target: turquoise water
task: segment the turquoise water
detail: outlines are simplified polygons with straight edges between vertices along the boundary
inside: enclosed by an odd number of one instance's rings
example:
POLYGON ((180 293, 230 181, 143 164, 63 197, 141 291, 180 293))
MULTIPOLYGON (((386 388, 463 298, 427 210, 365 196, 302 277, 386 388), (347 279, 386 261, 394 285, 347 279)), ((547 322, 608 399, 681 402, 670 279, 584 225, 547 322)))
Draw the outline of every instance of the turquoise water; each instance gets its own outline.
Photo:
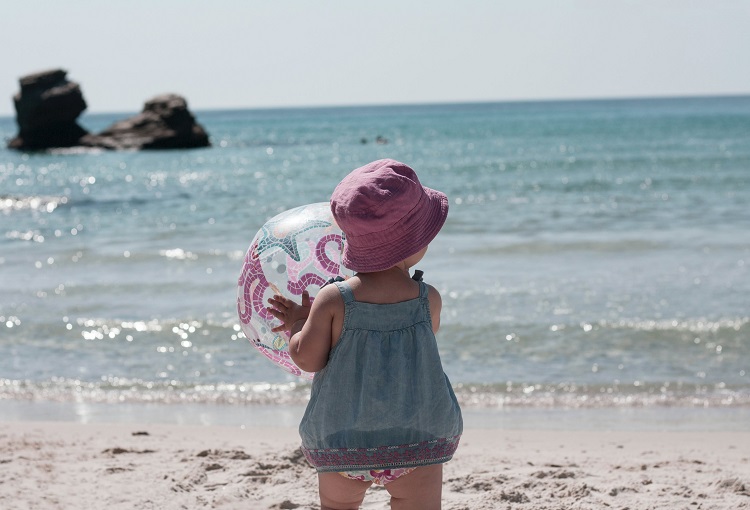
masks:
MULTIPOLYGON (((443 295, 444 312, 439 340, 444 366, 467 408, 575 408, 705 407, 747 410, 750 405, 750 97, 195 112, 211 136, 213 148, 186 151, 18 153, 0 149, 0 397, 17 403, 29 400, 98 405, 106 402, 276 405, 304 403, 310 387, 264 360, 240 333, 235 308, 236 284, 245 251, 260 225, 276 213, 303 204, 327 200, 335 184, 354 167, 388 156, 413 165, 424 183, 447 193, 451 201, 450 217, 420 268, 443 295)), ((125 115, 87 115, 81 122, 95 132, 125 115)), ((16 134, 13 119, 0 119, 0 138, 6 140, 16 134)))

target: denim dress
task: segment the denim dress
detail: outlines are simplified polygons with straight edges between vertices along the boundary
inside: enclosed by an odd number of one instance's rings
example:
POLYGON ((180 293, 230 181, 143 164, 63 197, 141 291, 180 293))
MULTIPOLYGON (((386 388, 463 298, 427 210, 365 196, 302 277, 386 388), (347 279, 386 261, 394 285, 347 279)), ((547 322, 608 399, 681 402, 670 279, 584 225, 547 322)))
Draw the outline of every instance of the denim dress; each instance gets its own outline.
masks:
POLYGON ((345 315, 341 337, 330 353, 327 365, 315 375, 312 385, 311 397, 299 428, 302 441, 302 450, 308 460, 319 472, 407 468, 443 463, 451 459, 457 447, 463 428, 461 411, 450 383, 442 367, 432 326, 426 285, 421 281, 419 298, 392 304, 375 304, 356 301, 346 282, 336 282, 345 304, 345 315))

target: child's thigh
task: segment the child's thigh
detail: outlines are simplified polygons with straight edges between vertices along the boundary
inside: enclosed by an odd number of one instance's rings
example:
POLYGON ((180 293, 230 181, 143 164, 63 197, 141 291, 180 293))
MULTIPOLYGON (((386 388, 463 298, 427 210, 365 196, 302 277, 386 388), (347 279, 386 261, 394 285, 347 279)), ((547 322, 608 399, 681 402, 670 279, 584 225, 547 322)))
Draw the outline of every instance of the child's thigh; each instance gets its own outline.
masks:
POLYGON ((350 479, 343 476, 338 473, 332 472, 330 473, 318 473, 320 502, 323 509, 357 509, 362 502, 367 490, 373 483, 350 479))
POLYGON ((443 464, 420 467, 409 473, 385 485, 392 498, 391 504, 393 509, 439 509, 441 504, 443 464))

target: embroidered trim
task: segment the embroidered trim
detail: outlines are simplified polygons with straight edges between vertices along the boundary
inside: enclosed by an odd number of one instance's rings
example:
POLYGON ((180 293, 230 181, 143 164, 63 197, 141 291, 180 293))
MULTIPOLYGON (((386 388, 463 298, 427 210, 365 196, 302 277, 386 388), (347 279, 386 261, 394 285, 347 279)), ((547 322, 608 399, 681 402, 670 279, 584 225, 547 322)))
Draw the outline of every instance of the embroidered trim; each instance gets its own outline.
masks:
POLYGON ((415 467, 443 463, 451 459, 457 448, 461 435, 445 438, 405 445, 387 446, 372 448, 309 449, 302 446, 302 451, 309 462, 319 471, 335 471, 380 469, 402 467, 415 467))

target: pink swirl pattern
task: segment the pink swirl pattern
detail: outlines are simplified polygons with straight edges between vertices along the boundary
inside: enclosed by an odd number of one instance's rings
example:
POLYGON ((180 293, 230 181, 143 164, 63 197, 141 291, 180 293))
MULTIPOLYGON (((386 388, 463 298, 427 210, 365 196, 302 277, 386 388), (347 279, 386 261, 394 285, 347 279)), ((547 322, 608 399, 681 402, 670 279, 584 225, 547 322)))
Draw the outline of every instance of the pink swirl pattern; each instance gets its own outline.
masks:
POLYGON ((343 235, 332 233, 321 238, 317 244, 315 250, 315 259, 318 264, 316 266, 318 270, 326 274, 333 275, 338 275, 340 272, 340 262, 334 261, 329 258, 326 252, 326 247, 329 242, 333 242, 337 244, 339 259, 339 261, 343 250, 343 235))

